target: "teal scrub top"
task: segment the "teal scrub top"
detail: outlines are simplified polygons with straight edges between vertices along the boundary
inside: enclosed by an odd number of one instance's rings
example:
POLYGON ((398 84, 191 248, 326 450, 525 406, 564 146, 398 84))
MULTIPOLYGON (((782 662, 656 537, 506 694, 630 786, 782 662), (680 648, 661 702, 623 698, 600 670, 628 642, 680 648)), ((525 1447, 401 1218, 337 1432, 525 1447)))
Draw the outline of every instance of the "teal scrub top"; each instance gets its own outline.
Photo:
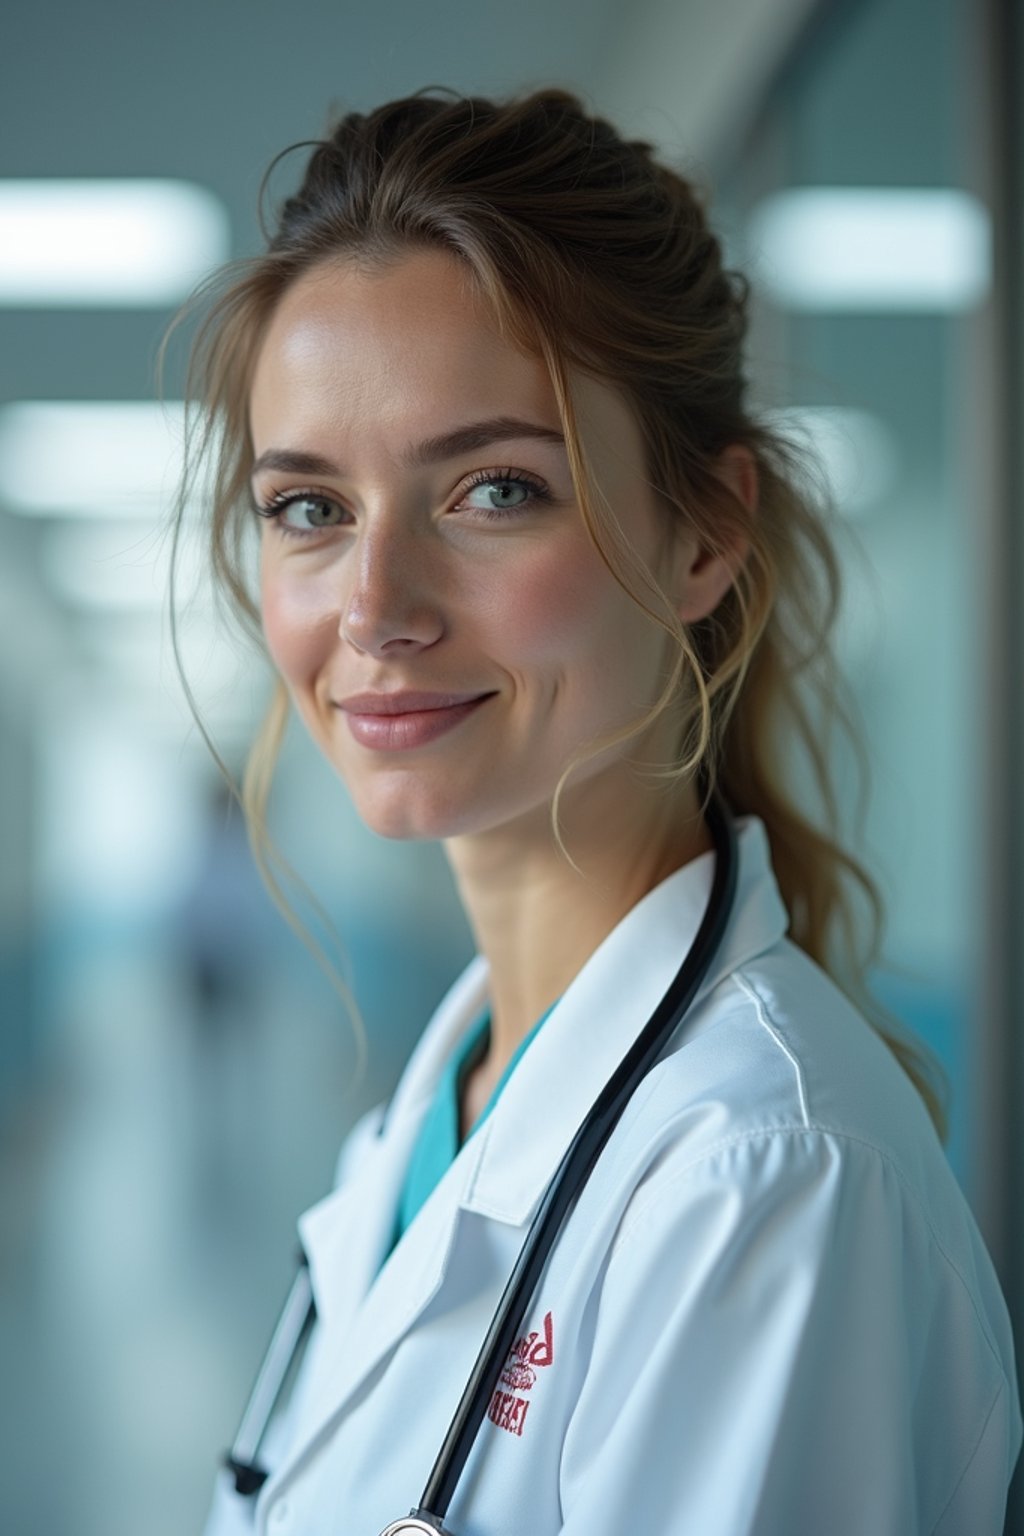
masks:
MULTIPOLYGON (((444 1068, 432 1103, 426 1115, 411 1156, 399 1202, 393 1248, 452 1163, 459 1150, 459 1106, 463 1081, 487 1052, 490 1042, 490 1011, 485 1009, 468 1032, 444 1068)), ((554 1002, 542 1015, 516 1049, 469 1134, 473 1135, 488 1117, 523 1053, 554 1007, 554 1002)))

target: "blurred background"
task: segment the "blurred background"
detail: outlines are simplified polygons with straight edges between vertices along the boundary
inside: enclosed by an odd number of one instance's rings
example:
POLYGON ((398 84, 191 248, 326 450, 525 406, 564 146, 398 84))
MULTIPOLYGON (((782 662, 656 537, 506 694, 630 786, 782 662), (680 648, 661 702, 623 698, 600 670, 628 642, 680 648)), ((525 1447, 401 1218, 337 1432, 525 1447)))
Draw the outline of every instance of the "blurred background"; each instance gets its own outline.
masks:
MULTIPOLYGON (((1024 24, 1013 0, 437 0, 178 1, 177 5, 22 3, 7 6, 0 62, 0 1292, 0 1526, 12 1536, 176 1536, 201 1529, 218 1454, 227 1445, 292 1269, 296 1216, 328 1188, 338 1147, 355 1115, 389 1091, 420 1029, 472 948, 440 851, 372 838, 299 730, 289 733, 272 800, 271 831, 338 928, 372 1047, 360 1080, 352 1031, 337 994, 267 899, 173 669, 166 611, 168 499, 180 453, 184 345, 171 344, 163 406, 156 401, 155 352, 170 317, 205 270, 260 248, 257 190, 271 159, 288 144, 320 137, 332 116, 433 84, 486 94, 556 83, 574 88, 633 137, 646 137, 713 189, 713 221, 756 286, 750 355, 755 403, 786 415, 818 445, 848 528, 840 651, 867 726, 874 790, 857 851, 877 872, 890 907, 881 996, 939 1052, 952 1082, 950 1158, 982 1226, 1024 1337, 1024 1194, 1014 1128, 1024 1086, 1019 1020, 1024 991, 1021 626, 1024 335, 1020 230, 1024 24)), ((201 576, 185 561, 184 658, 208 731, 236 771, 267 695, 267 675, 218 623, 201 576)), ((305 155, 296 151, 272 173, 272 204, 293 187, 305 155)), ((1007 1529, 1024 1533, 1018 1499, 1007 1529)))

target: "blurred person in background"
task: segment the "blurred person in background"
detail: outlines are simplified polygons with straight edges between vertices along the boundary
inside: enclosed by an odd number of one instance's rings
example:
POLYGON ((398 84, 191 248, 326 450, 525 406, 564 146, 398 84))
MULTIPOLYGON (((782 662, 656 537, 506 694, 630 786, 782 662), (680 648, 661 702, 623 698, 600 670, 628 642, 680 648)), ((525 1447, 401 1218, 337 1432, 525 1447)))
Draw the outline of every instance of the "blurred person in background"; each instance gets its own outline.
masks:
POLYGON ((186 991, 184 1014, 191 1024, 195 1071, 192 1075, 201 1141, 197 1161, 206 1171, 205 1185, 211 1170, 224 1170, 236 1141, 235 1124, 245 1122, 247 1106, 260 1091, 258 1074, 251 1071, 253 1022, 268 984, 268 964, 278 958, 273 945, 280 926, 272 927, 276 915, 258 878, 242 815, 225 779, 216 774, 205 787, 202 838, 194 868, 177 913, 176 938, 180 963, 177 970, 186 991))
MULTIPOLYGON (((854 736, 829 648, 839 577, 825 513, 796 449, 746 403, 746 280, 725 268, 699 189, 560 89, 499 102, 430 91, 340 118, 313 151, 263 254, 233 265, 199 290, 203 300, 223 284, 196 342, 188 390, 216 463, 209 522, 212 566, 276 669, 279 683, 244 777, 249 831, 266 858, 266 800, 288 711, 296 711, 369 827, 386 838, 441 840, 479 950, 427 1024, 390 1102, 367 1113, 344 1143, 335 1189, 298 1222, 305 1263, 263 1381, 275 1385, 300 1338, 307 1346, 278 1401, 254 1404, 216 1489, 207 1536, 269 1528, 308 1536, 400 1530, 622 1536, 622 1532, 982 1536, 999 1532, 1022 1429, 1008 1316, 987 1252, 941 1148, 942 1106, 926 1054, 872 1001, 865 978, 882 933, 874 879, 840 843, 829 765, 833 716, 854 736), (684 971, 692 992, 621 1104, 479 1382, 452 1461, 438 1455, 533 1219, 577 1131, 684 971), (856 896, 876 916, 871 956, 856 944, 856 896), (246 542, 259 529, 260 590, 246 585, 246 542)), ((331 804, 307 809, 328 836, 331 804)))

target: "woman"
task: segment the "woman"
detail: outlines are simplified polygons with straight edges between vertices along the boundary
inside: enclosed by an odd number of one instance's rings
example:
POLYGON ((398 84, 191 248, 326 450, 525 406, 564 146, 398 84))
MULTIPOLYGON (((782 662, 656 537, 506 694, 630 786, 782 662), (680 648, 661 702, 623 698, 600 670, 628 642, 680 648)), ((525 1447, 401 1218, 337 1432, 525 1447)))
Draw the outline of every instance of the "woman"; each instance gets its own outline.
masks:
POLYGON ((1021 1427, 1007 1314, 990 1262, 941 1150, 924 1059, 907 1040, 851 1004, 859 972, 838 958, 832 930, 850 922, 848 878, 875 899, 869 876, 804 814, 786 784, 800 743, 829 810, 832 794, 814 705, 835 702, 826 639, 836 600, 836 561, 795 456, 744 404, 745 283, 727 272, 692 187, 559 90, 501 103, 422 94, 341 121, 315 150, 264 256, 240 265, 199 336, 190 388, 219 432, 212 554, 227 589, 264 636, 280 685, 247 777, 246 804, 257 846, 275 748, 292 705, 371 827, 385 837, 441 839, 480 951, 429 1022, 390 1104, 364 1117, 344 1146, 335 1191, 299 1221, 317 1315, 299 1374, 258 1450, 267 1478, 255 1493, 223 1471, 207 1532, 373 1533, 416 1506, 532 1217, 580 1122, 660 1002, 699 929, 723 858, 716 804, 736 815, 738 877, 725 928, 691 1007, 626 1105, 565 1223, 504 1359, 449 1506, 427 1511, 455 1533, 686 1533, 773 1536, 999 1532, 1021 1427), (260 596, 244 585, 244 524, 260 525, 260 596))

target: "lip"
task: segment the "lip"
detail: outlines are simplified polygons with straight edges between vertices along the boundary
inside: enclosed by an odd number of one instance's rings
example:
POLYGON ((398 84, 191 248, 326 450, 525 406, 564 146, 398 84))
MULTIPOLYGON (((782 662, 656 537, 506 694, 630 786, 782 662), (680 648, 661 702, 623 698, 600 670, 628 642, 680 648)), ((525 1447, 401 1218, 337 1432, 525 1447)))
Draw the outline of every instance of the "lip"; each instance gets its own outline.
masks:
POLYGON ((376 693, 366 692, 350 696, 340 701, 338 707, 350 714, 379 717, 448 709, 481 699, 490 695, 482 693, 447 693, 416 691, 403 691, 387 693, 376 693))
POLYGON ((385 695, 363 694, 351 696, 338 705, 345 714, 348 727, 355 740, 365 747, 386 751, 399 751, 424 746, 459 725, 495 694, 491 692, 480 694, 448 694, 406 692, 385 695))

